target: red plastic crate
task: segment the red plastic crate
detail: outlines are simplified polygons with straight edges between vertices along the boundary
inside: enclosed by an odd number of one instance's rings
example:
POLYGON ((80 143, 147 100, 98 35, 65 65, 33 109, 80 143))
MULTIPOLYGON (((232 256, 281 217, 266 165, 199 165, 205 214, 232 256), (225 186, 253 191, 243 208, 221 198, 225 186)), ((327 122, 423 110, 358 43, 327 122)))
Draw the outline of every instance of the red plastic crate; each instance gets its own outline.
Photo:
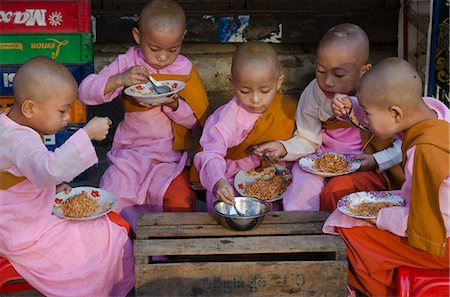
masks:
POLYGON ((443 269, 424 269, 405 267, 398 267, 396 274, 397 297, 450 297, 450 285, 449 270, 443 269))
POLYGON ((38 1, 22 0, 0 0, 0 32, 4 34, 9 33, 65 33, 69 32, 74 33, 91 31, 91 24, 90 19, 91 15, 90 0, 42 0, 38 1))

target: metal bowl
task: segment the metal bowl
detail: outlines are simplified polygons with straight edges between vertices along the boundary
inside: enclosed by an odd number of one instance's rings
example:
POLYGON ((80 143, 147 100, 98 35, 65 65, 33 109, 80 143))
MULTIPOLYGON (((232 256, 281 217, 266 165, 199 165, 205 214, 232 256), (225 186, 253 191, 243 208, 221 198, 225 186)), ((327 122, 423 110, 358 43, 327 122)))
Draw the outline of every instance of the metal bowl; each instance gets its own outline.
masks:
POLYGON ((258 226, 263 221, 265 214, 269 212, 271 208, 270 204, 267 202, 256 198, 248 197, 235 197, 235 201, 236 207, 246 216, 239 216, 232 205, 217 200, 214 204, 215 213, 219 216, 219 222, 224 226, 230 229, 240 231, 244 231, 252 229, 258 226))

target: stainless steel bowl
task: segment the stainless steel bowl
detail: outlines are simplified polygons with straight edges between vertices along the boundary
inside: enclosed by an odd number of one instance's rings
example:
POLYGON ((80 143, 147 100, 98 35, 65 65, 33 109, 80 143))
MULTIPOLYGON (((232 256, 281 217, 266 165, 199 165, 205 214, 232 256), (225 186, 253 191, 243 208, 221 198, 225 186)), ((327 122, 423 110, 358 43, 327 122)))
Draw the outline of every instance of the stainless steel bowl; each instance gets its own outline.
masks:
POLYGON ((270 204, 267 202, 256 198, 246 197, 235 197, 235 203, 237 208, 246 215, 244 216, 239 216, 233 206, 229 204, 220 201, 216 201, 214 204, 215 213, 219 216, 219 222, 224 226, 230 229, 240 231, 244 231, 252 229, 258 226, 263 221, 265 214, 269 212, 271 208, 270 204))

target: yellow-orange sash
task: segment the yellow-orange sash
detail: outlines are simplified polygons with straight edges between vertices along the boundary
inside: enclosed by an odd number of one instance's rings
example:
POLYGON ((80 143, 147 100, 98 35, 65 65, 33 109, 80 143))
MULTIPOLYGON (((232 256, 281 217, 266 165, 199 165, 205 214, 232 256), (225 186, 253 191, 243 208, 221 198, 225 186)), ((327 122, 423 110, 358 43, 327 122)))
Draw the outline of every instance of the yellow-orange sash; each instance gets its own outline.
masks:
MULTIPOLYGON (((411 202, 410 210, 408 220, 408 241, 410 245, 419 249, 441 257, 445 255, 446 229, 440 208, 439 197, 439 190, 443 180, 450 175, 450 156, 449 152, 450 134, 450 125, 447 121, 441 120, 427 120, 419 123, 408 129, 405 135, 402 146, 403 158, 403 163, 406 159, 406 153, 409 148, 415 146, 414 159, 412 177, 411 202)), ((445 200, 449 197, 441 197, 445 200)))
MULTIPOLYGON (((226 159, 239 160, 251 154, 253 150, 253 146, 259 144, 270 141, 281 140, 285 140, 292 137, 295 127, 295 114, 297 102, 291 98, 280 93, 277 93, 272 103, 265 112, 255 123, 253 128, 241 144, 233 147, 229 148, 225 157, 226 159)), ((190 177, 191 183, 195 185, 199 183, 199 179, 198 172, 195 166, 191 166, 190 177)), ((201 151, 200 147, 197 151, 201 151)))
MULTIPOLYGON (((163 74, 152 74, 153 77, 158 80, 178 80, 186 83, 186 87, 177 94, 186 101, 194 112, 194 114, 199 121, 202 128, 209 114, 209 104, 206 92, 203 86, 201 78, 194 66, 193 65, 189 75, 163 74)), ((172 128, 174 135, 174 139, 173 148, 176 150, 188 150, 193 147, 191 131, 180 125, 172 122, 172 128)), ((139 112, 148 110, 149 108, 139 105, 135 99, 122 94, 121 98, 125 113, 126 112, 139 112)))

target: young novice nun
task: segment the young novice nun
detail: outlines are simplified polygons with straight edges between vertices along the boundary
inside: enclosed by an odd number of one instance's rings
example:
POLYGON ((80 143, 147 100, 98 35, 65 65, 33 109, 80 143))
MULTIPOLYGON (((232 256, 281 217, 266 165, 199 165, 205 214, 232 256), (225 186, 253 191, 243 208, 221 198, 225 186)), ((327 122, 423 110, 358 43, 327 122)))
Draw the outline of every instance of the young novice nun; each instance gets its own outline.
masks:
POLYGON ((189 186, 189 174, 184 166, 189 165, 188 150, 193 146, 190 130, 203 124, 208 114, 208 100, 200 77, 192 62, 180 54, 183 39, 186 32, 186 24, 184 10, 173 0, 157 0, 145 4, 139 16, 138 27, 132 28, 132 34, 139 47, 132 47, 124 54, 120 55, 98 74, 92 74, 82 81, 79 88, 80 100, 89 105, 96 105, 111 101, 123 92, 123 88, 136 84, 147 83, 149 74, 158 80, 174 79, 186 82, 186 87, 176 95, 173 96, 173 100, 161 105, 143 106, 132 98, 122 95, 122 101, 125 112, 123 121, 118 125, 111 150, 107 155, 110 165, 102 177, 100 185, 118 196, 117 210, 135 227, 136 212, 189 211, 195 210, 195 196, 189 186))
POLYGON ((276 52, 269 44, 257 42, 241 44, 233 54, 230 79, 234 89, 235 96, 227 103, 216 110, 207 120, 200 141, 202 150, 195 155, 194 163, 199 172, 200 183, 207 189, 207 205, 208 211, 212 211, 213 203, 218 199, 227 203, 231 203, 237 193, 232 185, 235 176, 239 170, 249 171, 261 165, 261 160, 252 153, 254 145, 270 141, 288 139, 292 135, 294 128, 294 115, 296 107, 295 102, 278 92, 282 84, 284 76, 281 72, 276 52))
POLYGON ((356 191, 367 190, 380 190, 399 187, 404 178, 401 169, 398 165, 386 171, 385 170, 401 162, 400 142, 391 147, 392 139, 382 140, 374 138, 372 134, 359 130, 346 121, 340 121, 334 117, 331 107, 333 97, 340 94, 354 94, 360 78, 372 68, 368 63, 369 55, 369 41, 365 32, 358 25, 344 23, 331 28, 320 40, 316 54, 316 77, 301 94, 296 113, 296 130, 293 137, 287 140, 267 143, 257 146, 255 153, 261 155, 264 151, 272 158, 283 160, 297 160, 304 155, 316 152, 336 152, 357 154, 356 159, 361 160, 361 167, 359 171, 346 175, 329 178, 311 174, 301 170, 297 162, 293 165, 293 181, 283 196, 283 205, 285 211, 319 210, 332 210, 336 208, 337 201, 343 196, 356 191))
MULTIPOLYGON (((450 185, 450 157, 449 153, 450 111, 444 104, 433 98, 422 98, 422 84, 419 74, 405 61, 398 58, 388 58, 379 63, 361 80, 357 94, 358 99, 367 116, 366 122, 372 132, 381 138, 390 138, 399 133, 404 134, 402 149, 403 163, 406 179, 400 191, 393 192, 405 199, 405 206, 397 206, 381 209, 376 220, 372 222, 349 217, 336 210, 330 216, 324 224, 324 231, 328 233, 339 233, 346 244, 349 263, 349 284, 368 296, 396 296, 395 284, 393 279, 395 269, 401 266, 424 268, 449 269, 450 205, 449 201, 450 185)), ((351 109, 343 104, 339 108, 351 109)))
POLYGON ((70 191, 69 185, 55 186, 66 181, 70 181, 98 161, 91 139, 100 141, 106 137, 111 121, 106 118, 94 118, 70 137, 63 145, 53 152, 47 149, 42 140, 42 134, 55 134, 67 125, 69 118, 68 110, 77 96, 77 83, 68 70, 62 65, 49 58, 37 57, 29 60, 20 67, 13 81, 15 103, 11 110, 0 113, 0 255, 8 259, 21 276, 36 289, 46 296, 126 296, 134 285, 134 279, 132 245, 125 228, 116 224, 106 215, 92 220, 80 221, 62 219, 52 214, 56 191, 70 191))

